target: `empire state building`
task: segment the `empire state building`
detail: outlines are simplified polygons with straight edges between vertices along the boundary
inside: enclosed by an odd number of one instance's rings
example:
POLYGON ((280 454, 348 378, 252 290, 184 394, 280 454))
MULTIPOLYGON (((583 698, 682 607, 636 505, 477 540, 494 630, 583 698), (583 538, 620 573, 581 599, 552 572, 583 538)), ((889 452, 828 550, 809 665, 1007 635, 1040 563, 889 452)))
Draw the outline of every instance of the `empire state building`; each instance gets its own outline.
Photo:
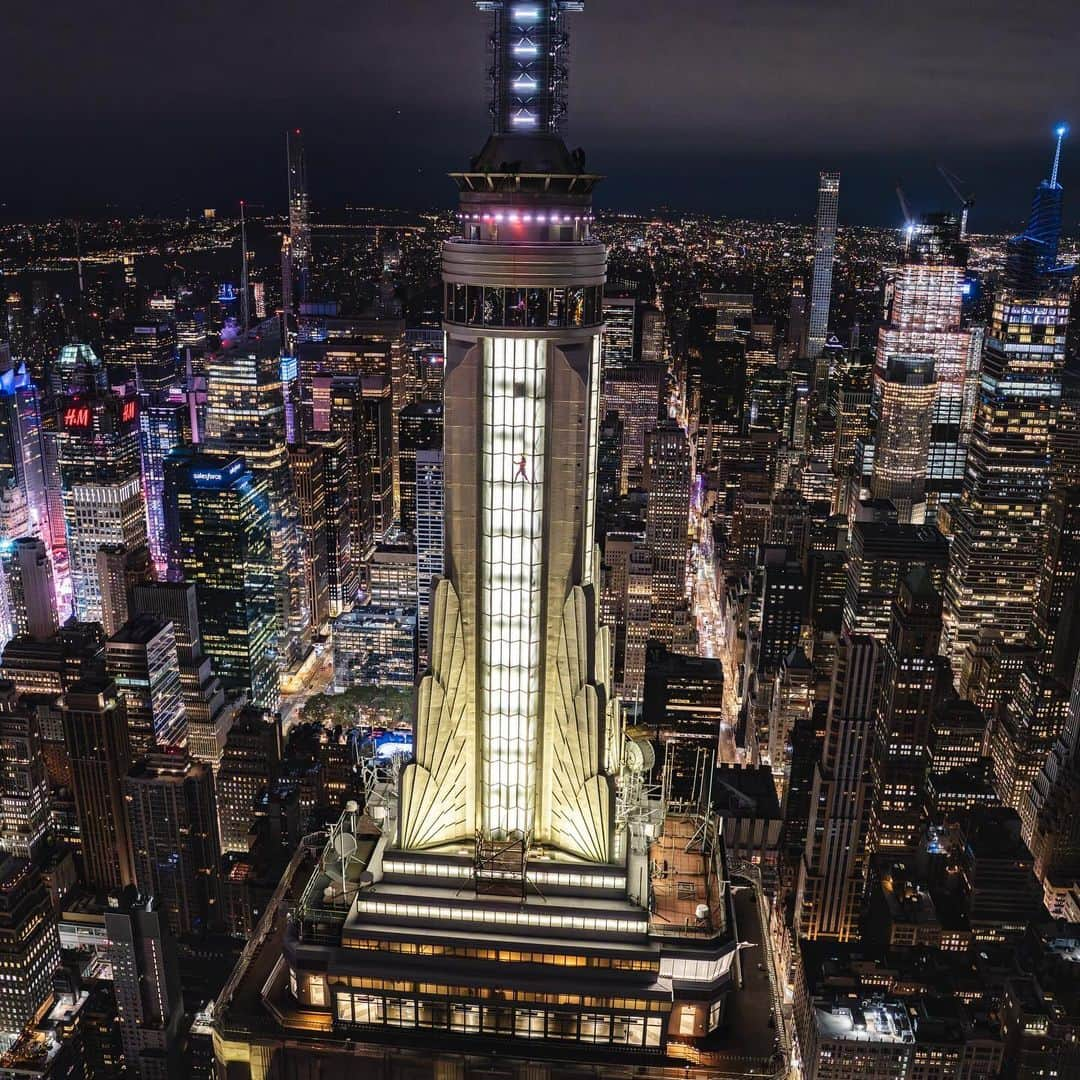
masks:
POLYGON ((542 845, 597 863, 612 856, 614 727, 607 686, 609 648, 599 629, 595 516, 602 294, 607 250, 591 237, 591 194, 599 177, 583 171, 583 153, 569 154, 557 130, 565 110, 565 13, 582 5, 559 2, 479 5, 493 13, 492 134, 468 171, 453 175, 460 192, 459 228, 443 249, 446 349, 444 412, 446 576, 434 590, 430 672, 420 681, 415 760, 402 776, 399 846, 413 851, 474 839, 542 845))
POLYGON ((445 336, 444 423, 445 576, 435 585, 431 606, 430 665, 418 685, 414 753, 401 769, 365 784, 365 806, 349 802, 328 837, 306 838, 213 1010, 214 1047, 220 1073, 234 1080, 384 1078, 576 1080, 603 1074, 670 1080, 712 1076, 783 1075, 791 1049, 771 972, 769 934, 750 870, 733 890, 719 830, 704 799, 700 816, 669 815, 647 780, 652 748, 622 732, 608 687, 609 642, 598 624, 598 557, 594 533, 605 246, 592 238, 591 196, 598 179, 557 134, 565 109, 566 15, 583 5, 571 0, 481 0, 491 22, 493 132, 466 171, 453 175, 460 193, 458 227, 442 249, 445 336), (741 948, 757 948, 756 963, 742 964, 741 948))

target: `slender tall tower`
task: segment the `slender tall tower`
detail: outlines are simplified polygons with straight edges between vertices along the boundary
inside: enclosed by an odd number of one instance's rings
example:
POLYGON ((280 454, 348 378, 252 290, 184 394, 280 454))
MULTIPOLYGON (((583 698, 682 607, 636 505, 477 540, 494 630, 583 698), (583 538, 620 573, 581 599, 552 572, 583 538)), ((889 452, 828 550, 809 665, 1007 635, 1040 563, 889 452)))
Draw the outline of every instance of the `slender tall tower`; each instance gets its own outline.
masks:
POLYGON ((481 2, 493 17, 492 134, 468 172, 453 174, 460 192, 459 232, 444 245, 446 358, 444 400, 445 574, 433 594, 429 671, 420 683, 415 758, 402 775, 399 844, 413 850, 463 840, 537 842, 598 863, 612 858, 613 786, 608 773, 610 728, 605 645, 599 645, 597 559, 594 543, 601 325, 607 249, 591 237, 591 193, 599 177, 585 172, 582 151, 569 153, 557 131, 564 107, 565 12, 581 6, 564 0, 544 0, 526 6, 481 2))
POLYGON ((819 182, 809 326, 807 340, 807 356, 816 360, 821 354, 825 346, 830 308, 837 223, 840 173, 836 172, 820 172, 819 182))
POLYGON ((310 273, 311 248, 305 147, 301 130, 297 128, 286 133, 288 189, 289 233, 282 251, 283 285, 283 308, 287 316, 297 314, 301 302, 307 298, 310 273))

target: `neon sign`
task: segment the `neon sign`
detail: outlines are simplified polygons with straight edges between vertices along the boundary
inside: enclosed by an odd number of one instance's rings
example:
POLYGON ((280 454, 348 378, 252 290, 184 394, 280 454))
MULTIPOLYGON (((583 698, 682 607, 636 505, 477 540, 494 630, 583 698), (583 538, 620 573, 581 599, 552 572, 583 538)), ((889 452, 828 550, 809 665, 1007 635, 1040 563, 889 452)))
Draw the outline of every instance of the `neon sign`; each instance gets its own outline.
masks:
POLYGON ((131 399, 123 403, 121 417, 121 421, 126 423, 135 419, 137 408, 137 404, 135 399, 131 399))
POLYGON ((91 412, 89 406, 72 406, 65 409, 63 416, 63 421, 65 428, 88 428, 91 424, 91 412))

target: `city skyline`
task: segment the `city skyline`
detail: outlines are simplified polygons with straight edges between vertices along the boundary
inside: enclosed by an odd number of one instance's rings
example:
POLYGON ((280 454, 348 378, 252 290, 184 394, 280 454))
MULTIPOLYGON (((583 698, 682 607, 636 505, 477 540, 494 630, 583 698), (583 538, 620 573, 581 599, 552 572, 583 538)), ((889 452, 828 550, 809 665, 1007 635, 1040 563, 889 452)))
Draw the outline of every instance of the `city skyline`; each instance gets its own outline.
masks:
MULTIPOLYGON (((614 8, 602 0, 576 46, 591 57, 578 76, 571 115, 572 144, 587 148, 591 167, 610 176, 599 208, 640 210, 666 204, 682 210, 741 216, 813 216, 813 200, 805 191, 818 169, 836 169, 846 176, 841 222, 887 225, 898 221, 894 187, 899 177, 922 210, 949 209, 953 199, 935 169, 940 161, 977 192, 972 230, 1008 230, 1018 223, 1018 197, 1042 150, 1044 131, 1077 113, 1080 87, 1068 61, 1069 22, 1080 31, 1075 11, 1016 14, 1005 0, 996 0, 977 22, 959 7, 919 3, 897 21, 887 4, 870 3, 855 21, 842 5, 809 12, 776 0, 727 19, 683 0, 659 10, 639 0, 614 8), (984 75, 997 64, 996 35, 1011 26, 1007 95, 984 75), (1059 81, 1042 77, 1048 66, 1062 72, 1059 81)), ((35 38, 40 16, 30 9, 11 28, 11 151, 39 163, 33 183, 9 175, 0 207, 4 217, 32 216, 45 204, 65 214, 97 215, 111 204, 125 213, 235 206, 241 197, 276 210, 283 206, 277 175, 284 156, 280 132, 300 126, 307 137, 313 206, 355 204, 418 207, 451 204, 437 177, 463 165, 461 148, 485 118, 479 83, 454 77, 456 66, 479 71, 485 51, 459 24, 455 1, 379 3, 306 27, 308 53, 321 59, 313 78, 276 81, 262 75, 292 14, 284 0, 273 0, 251 26, 239 11, 221 11, 214 35, 195 35, 193 22, 158 10, 153 54, 144 50, 141 23, 123 18, 122 5, 91 11, 71 3, 45 38, 35 38), (66 183, 71 161, 80 162, 82 177, 77 196, 66 183), (115 70, 93 63, 92 56, 123 55, 115 70), (48 64, 35 43, 50 41, 48 64)))
MULTIPOLYGON (((750 1080, 1034 1080, 1080 1076, 1080 248, 1068 235, 1075 156, 1064 121, 1044 125, 1038 156, 1020 150, 1031 114, 1071 84, 1051 68, 1070 19, 988 0, 979 20, 941 0, 901 9, 764 0, 745 12, 675 0, 398 0, 289 20, 281 0, 266 0, 257 20, 201 10, 61 21, 41 108, 56 107, 51 135, 83 172, 59 176, 35 156, 39 220, 0 228, 0 968, 0 1080, 750 1080), (187 216, 62 216, 62 202, 137 189, 153 168, 192 205, 187 216), (904 168, 891 228, 851 226, 872 204, 866 154, 934 158, 934 198, 904 168), (734 201, 752 179, 762 218, 602 211, 594 193, 734 201), (329 208, 355 177, 355 147, 368 153, 366 177, 429 209, 329 208), (80 137, 62 129, 84 54, 103 58, 80 137), (994 141, 958 137, 962 110, 993 116, 994 141), (212 130, 179 135, 211 98, 220 103, 212 130), (143 137, 110 156, 107 138, 143 121, 143 137), (285 114, 334 102, 340 124, 285 114), (990 190, 965 154, 1003 163, 990 190), (186 91, 154 112, 179 60, 186 91), (981 232, 1008 190, 1008 231, 981 232), (733 155, 738 178, 717 184, 716 154, 733 155), (377 107, 392 97, 400 131, 389 134, 377 107), (244 200, 201 196, 242 182, 244 200), (276 151, 256 151, 272 113, 276 151)), ((33 10, 18 25, 43 41, 33 10)))

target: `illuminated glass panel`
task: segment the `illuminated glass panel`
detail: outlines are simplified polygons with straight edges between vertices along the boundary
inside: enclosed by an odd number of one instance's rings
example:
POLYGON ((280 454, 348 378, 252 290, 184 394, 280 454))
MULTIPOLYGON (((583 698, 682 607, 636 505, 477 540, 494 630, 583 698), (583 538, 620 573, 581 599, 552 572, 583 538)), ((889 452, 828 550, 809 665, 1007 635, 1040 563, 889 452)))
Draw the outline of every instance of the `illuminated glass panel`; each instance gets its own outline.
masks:
POLYGON ((546 375, 547 342, 528 339, 483 339, 483 394, 481 552, 481 711, 484 829, 495 838, 529 830, 532 819, 536 746, 540 704, 541 604, 546 375))
POLYGON ((592 342, 588 394, 588 415, 586 425, 588 444, 586 453, 584 537, 581 580, 583 585, 592 584, 594 555, 597 464, 601 373, 601 338, 597 335, 592 342))

